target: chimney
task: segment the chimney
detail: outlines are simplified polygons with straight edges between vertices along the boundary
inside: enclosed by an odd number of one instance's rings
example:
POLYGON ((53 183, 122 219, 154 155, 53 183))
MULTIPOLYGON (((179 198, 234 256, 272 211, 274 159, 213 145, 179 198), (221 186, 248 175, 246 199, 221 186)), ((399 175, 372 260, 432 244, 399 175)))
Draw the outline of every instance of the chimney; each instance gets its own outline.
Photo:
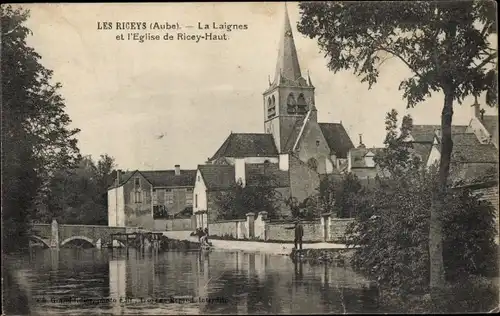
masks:
POLYGON ((347 157, 348 168, 347 168, 348 170, 346 171, 351 172, 352 165, 351 154, 352 149, 351 148, 348 152, 347 157))
POLYGON ((176 164, 178 165, 175 165, 175 175, 178 176, 180 175, 180 165, 176 164))
POLYGON ((120 183, 121 179, 120 180, 121 176, 121 170, 119 169, 117 170, 116 171, 116 185, 117 187, 120 183))
POLYGON ((235 174, 235 179, 236 183, 241 182, 242 187, 245 187, 246 183, 246 179, 245 162, 244 158, 235 158, 234 162, 235 174))
POLYGON ((288 154, 280 154, 279 157, 279 170, 284 171, 288 171, 289 169, 289 158, 288 154))
POLYGON ((484 119, 484 115, 485 111, 486 110, 482 109, 478 112, 480 112, 480 117, 481 123, 484 119))
POLYGON ((359 144, 358 148, 366 148, 366 147, 363 143, 362 138, 362 134, 359 134, 359 144))
POLYGON ((473 117, 480 119, 480 104, 478 103, 477 96, 475 96, 475 99, 474 104, 471 105, 472 108, 473 106, 473 117))

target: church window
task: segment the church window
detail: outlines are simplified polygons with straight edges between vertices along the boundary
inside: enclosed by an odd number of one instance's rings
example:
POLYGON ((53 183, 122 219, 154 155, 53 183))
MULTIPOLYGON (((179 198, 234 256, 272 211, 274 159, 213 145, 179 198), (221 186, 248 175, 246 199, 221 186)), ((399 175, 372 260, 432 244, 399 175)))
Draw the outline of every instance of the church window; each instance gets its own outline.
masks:
POLYGON ((309 167, 310 168, 316 171, 317 171, 318 165, 317 160, 313 158, 310 158, 307 163, 307 164, 309 167))
POLYGON ((275 102, 275 97, 273 96, 271 97, 269 97, 268 100, 267 117, 270 118, 275 116, 276 115, 275 102))
POLYGON ((320 143, 320 142, 318 139, 316 142, 316 146, 319 147, 320 143))
POLYGON ((287 99, 287 112, 290 114, 295 114, 297 110, 296 109, 296 102, 294 97, 292 93, 290 93, 287 99))
POLYGON ((139 189, 140 187, 140 177, 139 179, 138 177, 134 179, 134 183, 135 189, 139 189))
POLYGON ((303 94, 300 94, 297 101, 297 108, 298 113, 303 113, 307 112, 307 103, 305 99, 303 94))

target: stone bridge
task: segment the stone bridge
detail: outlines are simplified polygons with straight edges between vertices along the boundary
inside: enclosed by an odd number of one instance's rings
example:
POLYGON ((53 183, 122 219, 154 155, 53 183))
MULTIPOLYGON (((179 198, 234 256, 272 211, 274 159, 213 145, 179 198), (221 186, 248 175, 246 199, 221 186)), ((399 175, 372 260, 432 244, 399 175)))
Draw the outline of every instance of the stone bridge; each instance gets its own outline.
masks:
POLYGON ((78 225, 58 224, 56 220, 53 220, 52 224, 33 224, 33 232, 30 239, 39 242, 50 248, 57 248, 62 247, 74 241, 84 241, 96 247, 112 242, 111 238, 111 234, 122 233, 130 233, 137 232, 137 228, 113 227, 101 225, 78 225))

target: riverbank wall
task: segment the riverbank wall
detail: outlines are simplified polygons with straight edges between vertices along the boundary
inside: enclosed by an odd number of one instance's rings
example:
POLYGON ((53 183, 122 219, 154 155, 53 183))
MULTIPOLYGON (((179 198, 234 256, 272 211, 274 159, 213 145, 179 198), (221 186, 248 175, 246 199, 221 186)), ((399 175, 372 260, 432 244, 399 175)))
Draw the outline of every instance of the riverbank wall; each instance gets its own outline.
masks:
MULTIPOLYGON (((259 212, 257 215, 251 212, 246 214, 246 218, 242 219, 212 221, 197 228, 208 228, 209 236, 215 236, 229 240, 251 240, 274 241, 292 242, 294 239, 294 220, 273 220, 269 219, 266 212, 259 212)), ((341 243, 346 231, 348 225, 355 220, 351 218, 336 218, 332 213, 325 213, 318 219, 306 221, 301 221, 304 231, 303 241, 308 242, 332 242, 341 243)))

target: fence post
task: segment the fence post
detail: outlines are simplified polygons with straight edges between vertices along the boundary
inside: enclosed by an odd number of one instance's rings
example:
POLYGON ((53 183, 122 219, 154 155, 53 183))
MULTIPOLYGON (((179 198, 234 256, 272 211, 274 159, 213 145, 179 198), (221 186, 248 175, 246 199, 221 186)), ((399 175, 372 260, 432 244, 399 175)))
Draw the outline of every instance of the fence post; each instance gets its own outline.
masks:
POLYGON ((255 236, 254 231, 254 225, 255 217, 255 213, 254 213, 251 212, 246 214, 247 220, 247 234, 248 238, 252 238, 255 236))
POLYGON ((261 222, 261 230, 262 234, 261 235, 261 240, 262 238, 265 242, 267 239, 267 222, 268 214, 266 211, 262 211, 258 213, 258 218, 260 218, 261 222))

